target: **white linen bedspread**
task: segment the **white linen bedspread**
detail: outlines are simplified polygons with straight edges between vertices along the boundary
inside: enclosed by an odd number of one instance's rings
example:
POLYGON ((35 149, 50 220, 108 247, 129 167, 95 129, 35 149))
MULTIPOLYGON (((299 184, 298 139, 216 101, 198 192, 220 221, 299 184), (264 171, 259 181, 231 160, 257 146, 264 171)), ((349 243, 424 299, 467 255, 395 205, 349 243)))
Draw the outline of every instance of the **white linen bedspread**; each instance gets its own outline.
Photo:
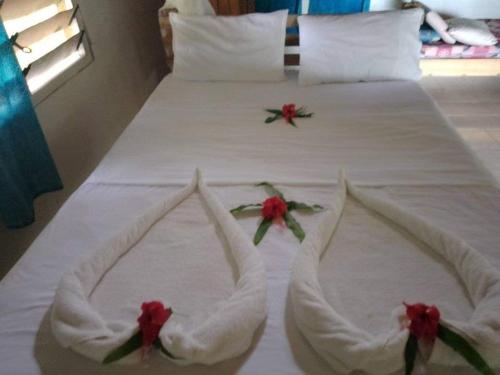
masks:
MULTIPOLYGON (((196 164, 202 168, 207 181, 228 209, 243 203, 259 202, 266 197, 264 191, 244 183, 266 180, 277 181, 288 199, 328 205, 334 193, 338 167, 347 167, 348 176, 359 185, 363 184, 464 239, 487 257, 495 266, 500 267, 500 193, 491 178, 445 124, 432 102, 415 83, 393 82, 299 88, 294 81, 273 85, 180 82, 166 78, 99 167, 68 201, 0 285, 0 374, 135 374, 139 373, 212 374, 330 374, 331 370, 302 337, 295 326, 288 296, 288 285, 291 262, 300 245, 290 231, 273 226, 259 247, 267 269, 269 311, 267 320, 257 333, 252 348, 242 356, 211 367, 198 366, 178 367, 154 355, 142 364, 129 367, 103 367, 60 347, 51 334, 48 317, 56 286, 63 272, 81 257, 89 254, 158 200, 188 182, 196 164), (297 121, 299 128, 295 129, 280 122, 265 125, 263 107, 280 107, 285 101, 308 105, 315 114, 315 119, 297 121)), ((473 309, 461 286, 447 264, 431 254, 426 247, 353 200, 349 200, 334 239, 320 266, 320 280, 329 299, 328 283, 333 283, 344 302, 341 313, 369 332, 385 331, 391 322, 390 312, 403 301, 436 304, 448 319, 466 319, 473 309)), ((123 314, 109 307, 109 298, 117 302, 151 266, 151 259, 139 262, 137 256, 129 256, 109 277, 109 283, 96 290, 93 301, 105 315, 123 314), (129 274, 134 276, 126 280, 114 276, 129 274)), ((222 263, 214 268, 221 270, 220 278, 204 275, 202 280, 214 283, 214 294, 223 299, 234 276, 219 254, 222 263)), ((306 233, 318 222, 322 213, 313 215, 296 214, 306 233)), ((250 237, 255 233, 258 217, 243 216, 238 220, 250 237)), ((196 293, 187 293, 182 310, 196 309, 201 299, 196 293)), ((178 214, 187 219, 199 214, 197 204, 186 204, 178 214)), ((162 279, 166 283, 175 281, 176 268, 171 266, 162 279)), ((437 369, 438 374, 457 374, 455 370, 437 369)), ((188 285, 184 274, 178 285, 188 285)), ((160 234, 151 240, 162 242, 160 234)))
POLYGON ((418 84, 404 81, 326 85, 303 87, 297 85, 295 77, 281 83, 233 83, 189 82, 176 80, 167 76, 152 95, 144 107, 90 178, 90 182, 141 183, 155 184, 162 183, 189 183, 193 168, 200 167, 208 182, 229 183, 269 180, 277 182, 334 182, 338 168, 346 168, 352 181, 357 184, 379 185, 404 184, 491 184, 491 178, 464 149, 463 143, 418 84), (298 128, 290 127, 282 119, 270 124, 263 123, 268 115, 264 108, 279 108, 286 103, 294 103, 298 106, 306 106, 315 116, 310 119, 296 119, 298 128))

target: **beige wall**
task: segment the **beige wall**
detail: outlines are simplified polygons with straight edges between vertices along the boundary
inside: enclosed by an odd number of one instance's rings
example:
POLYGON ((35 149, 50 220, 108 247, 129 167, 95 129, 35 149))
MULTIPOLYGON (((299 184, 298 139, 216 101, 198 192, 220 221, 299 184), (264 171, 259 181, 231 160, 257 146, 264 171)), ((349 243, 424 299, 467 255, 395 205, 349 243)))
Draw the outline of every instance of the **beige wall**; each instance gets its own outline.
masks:
POLYGON ((0 278, 8 271, 50 219, 64 201, 82 182, 95 167, 140 108, 166 72, 166 68, 157 19, 157 10, 164 0, 79 0, 80 6, 95 59, 91 64, 37 106, 36 110, 65 186, 64 191, 45 195, 36 200, 37 221, 32 226, 18 230, 7 230, 0 226, 0 278))

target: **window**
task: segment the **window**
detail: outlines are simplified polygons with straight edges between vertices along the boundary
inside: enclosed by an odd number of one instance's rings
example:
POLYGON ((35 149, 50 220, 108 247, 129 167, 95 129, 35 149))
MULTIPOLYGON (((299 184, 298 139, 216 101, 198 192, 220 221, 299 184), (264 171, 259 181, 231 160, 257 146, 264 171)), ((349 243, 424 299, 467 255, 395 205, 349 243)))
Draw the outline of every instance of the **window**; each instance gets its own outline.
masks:
POLYGON ((79 5, 70 0, 4 0, 0 0, 0 12, 7 32, 13 43, 16 56, 25 75, 28 86, 33 96, 33 102, 37 104, 72 76, 89 64, 92 60, 89 42, 86 36, 79 10, 79 5))

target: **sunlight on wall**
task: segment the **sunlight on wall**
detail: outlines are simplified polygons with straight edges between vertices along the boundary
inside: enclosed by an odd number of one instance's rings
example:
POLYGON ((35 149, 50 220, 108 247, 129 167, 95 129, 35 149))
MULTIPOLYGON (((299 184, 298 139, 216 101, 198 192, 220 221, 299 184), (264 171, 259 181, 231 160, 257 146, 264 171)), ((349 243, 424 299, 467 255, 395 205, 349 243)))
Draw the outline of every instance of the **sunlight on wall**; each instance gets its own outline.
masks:
POLYGON ((52 4, 44 8, 40 9, 25 16, 5 21, 4 25, 9 36, 13 35, 16 31, 17 32, 23 31, 56 15, 59 11, 57 4, 52 4))
POLYGON ((36 76, 32 77, 28 80, 28 85, 31 92, 35 93, 39 90, 49 82, 67 69, 77 62, 85 56, 85 51, 83 45, 79 50, 74 52, 67 57, 43 72, 43 73, 36 76))
POLYGON ((56 48, 70 38, 78 34, 80 30, 75 19, 69 27, 58 31, 28 46, 24 46, 30 48, 32 52, 30 53, 25 53, 19 49, 15 52, 22 70, 30 64, 56 48))
MULTIPOLYGON (((56 31, 34 42, 30 45, 22 45, 30 50, 29 54, 20 49, 16 49, 16 56, 22 69, 27 68, 30 64, 34 63, 53 51, 80 32, 78 22, 75 18, 71 24, 56 31)), ((52 18, 61 12, 73 9, 73 4, 71 0, 54 0, 51 4, 21 17, 14 18, 5 20, 4 24, 9 36, 25 31, 52 18)), ((60 74, 73 65, 85 56, 85 48, 81 47, 69 55, 48 68, 41 73, 34 75, 27 74, 27 83, 32 93, 35 93, 60 74)))

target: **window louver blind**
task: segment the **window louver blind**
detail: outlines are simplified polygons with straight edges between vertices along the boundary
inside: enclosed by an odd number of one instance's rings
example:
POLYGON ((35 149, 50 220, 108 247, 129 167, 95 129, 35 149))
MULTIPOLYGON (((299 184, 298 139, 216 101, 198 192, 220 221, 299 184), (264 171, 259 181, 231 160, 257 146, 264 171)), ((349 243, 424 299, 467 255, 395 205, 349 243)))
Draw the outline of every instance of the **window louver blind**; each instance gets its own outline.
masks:
POLYGON ((9 36, 14 43, 16 56, 25 74, 30 91, 34 94, 41 90, 77 63, 82 61, 89 54, 88 45, 84 39, 84 30, 79 26, 78 11, 78 6, 73 4, 72 0, 5 0, 0 10, 4 25, 9 36))

